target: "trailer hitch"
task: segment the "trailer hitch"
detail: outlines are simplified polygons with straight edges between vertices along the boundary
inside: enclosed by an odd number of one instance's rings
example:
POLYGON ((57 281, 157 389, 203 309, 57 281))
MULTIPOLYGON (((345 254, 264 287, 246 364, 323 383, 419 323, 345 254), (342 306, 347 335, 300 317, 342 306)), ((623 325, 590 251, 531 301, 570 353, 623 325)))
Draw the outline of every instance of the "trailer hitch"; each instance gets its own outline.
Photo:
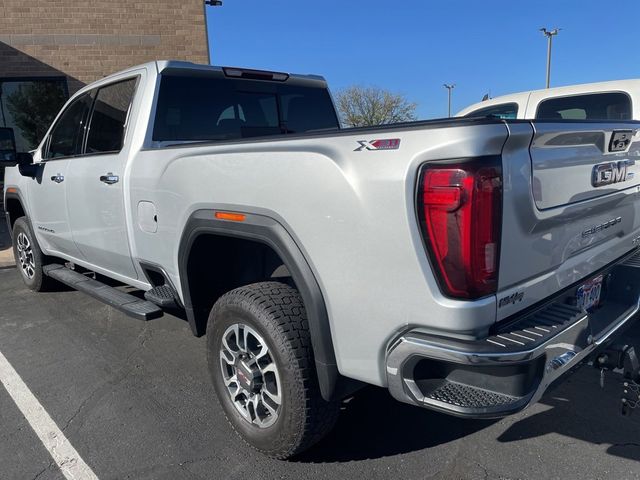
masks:
POLYGON ((635 345, 614 345, 599 354, 594 363, 595 367, 600 369, 601 375, 600 387, 604 387, 604 375, 605 371, 617 369, 622 370, 623 379, 622 384, 621 406, 622 408, 621 412, 623 416, 630 416, 635 409, 640 409, 640 358, 637 352, 640 348, 636 349, 635 345))
POLYGON ((624 381, 623 384, 622 409, 622 416, 630 416, 631 414, 636 408, 640 408, 640 383, 633 381, 624 381))

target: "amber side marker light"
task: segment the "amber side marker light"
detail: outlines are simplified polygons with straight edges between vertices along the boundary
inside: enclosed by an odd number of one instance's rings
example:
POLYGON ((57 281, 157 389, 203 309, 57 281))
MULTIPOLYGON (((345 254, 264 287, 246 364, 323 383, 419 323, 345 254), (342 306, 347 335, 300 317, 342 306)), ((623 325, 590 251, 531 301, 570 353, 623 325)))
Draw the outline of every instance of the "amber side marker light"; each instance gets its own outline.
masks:
POLYGON ((246 215, 239 213, 230 212, 226 212, 218 211, 220 212, 215 212, 215 218, 225 220, 241 222, 245 220, 246 219, 246 215))
POLYGON ((16 193, 17 191, 17 189, 12 187, 7 189, 7 193, 16 193))

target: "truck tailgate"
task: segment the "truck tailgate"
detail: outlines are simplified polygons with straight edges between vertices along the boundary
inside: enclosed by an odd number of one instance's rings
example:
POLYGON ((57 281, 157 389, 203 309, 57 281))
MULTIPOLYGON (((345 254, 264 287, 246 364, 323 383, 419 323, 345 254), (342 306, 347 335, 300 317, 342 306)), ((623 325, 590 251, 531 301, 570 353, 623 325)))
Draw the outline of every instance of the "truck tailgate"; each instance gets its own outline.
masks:
POLYGON ((533 195, 537 208, 542 210, 575 203, 612 194, 620 190, 634 187, 640 184, 640 163, 634 163, 639 158, 638 144, 629 151, 632 138, 632 130, 624 126, 614 125, 542 123, 535 125, 535 133, 530 150, 533 176, 533 195))
POLYGON ((639 122, 596 123, 595 122, 553 122, 509 123, 510 135, 503 152, 504 188, 503 225, 497 305, 497 320, 503 319, 541 301, 578 282, 589 279, 599 270, 636 247, 640 226, 640 142, 639 122))

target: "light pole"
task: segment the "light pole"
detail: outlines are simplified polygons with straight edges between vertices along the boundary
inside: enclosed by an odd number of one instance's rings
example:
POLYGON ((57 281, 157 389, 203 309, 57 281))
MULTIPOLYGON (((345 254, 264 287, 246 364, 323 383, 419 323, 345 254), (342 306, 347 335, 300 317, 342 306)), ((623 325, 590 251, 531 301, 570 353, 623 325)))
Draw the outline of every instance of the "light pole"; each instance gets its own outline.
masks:
POLYGON ((550 76, 551 62, 552 40, 553 36, 557 35, 561 29, 557 28, 549 31, 545 28, 541 28, 540 30, 547 38, 548 42, 547 55, 546 78, 546 88, 550 88, 550 76))
POLYGON ((448 91, 448 117, 451 117, 451 107, 452 91, 455 87, 457 85, 453 84, 443 84, 443 85, 448 91))
POLYGON ((218 6, 222 6, 222 0, 204 0, 203 8, 204 12, 205 28, 205 37, 207 48, 208 61, 211 65, 211 53, 209 45, 208 27, 207 12, 207 6, 211 6, 213 7, 218 6))

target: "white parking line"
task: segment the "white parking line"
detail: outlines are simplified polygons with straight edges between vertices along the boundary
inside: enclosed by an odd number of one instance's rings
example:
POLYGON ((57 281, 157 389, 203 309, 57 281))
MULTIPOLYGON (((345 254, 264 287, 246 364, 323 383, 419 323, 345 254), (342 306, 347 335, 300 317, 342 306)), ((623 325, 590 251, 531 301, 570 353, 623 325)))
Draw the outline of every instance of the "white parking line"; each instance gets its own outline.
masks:
POLYGON ((69 480, 93 480, 98 478, 91 469, 84 461, 23 381, 4 355, 0 351, 0 381, 7 391, 58 466, 65 477, 69 480))

